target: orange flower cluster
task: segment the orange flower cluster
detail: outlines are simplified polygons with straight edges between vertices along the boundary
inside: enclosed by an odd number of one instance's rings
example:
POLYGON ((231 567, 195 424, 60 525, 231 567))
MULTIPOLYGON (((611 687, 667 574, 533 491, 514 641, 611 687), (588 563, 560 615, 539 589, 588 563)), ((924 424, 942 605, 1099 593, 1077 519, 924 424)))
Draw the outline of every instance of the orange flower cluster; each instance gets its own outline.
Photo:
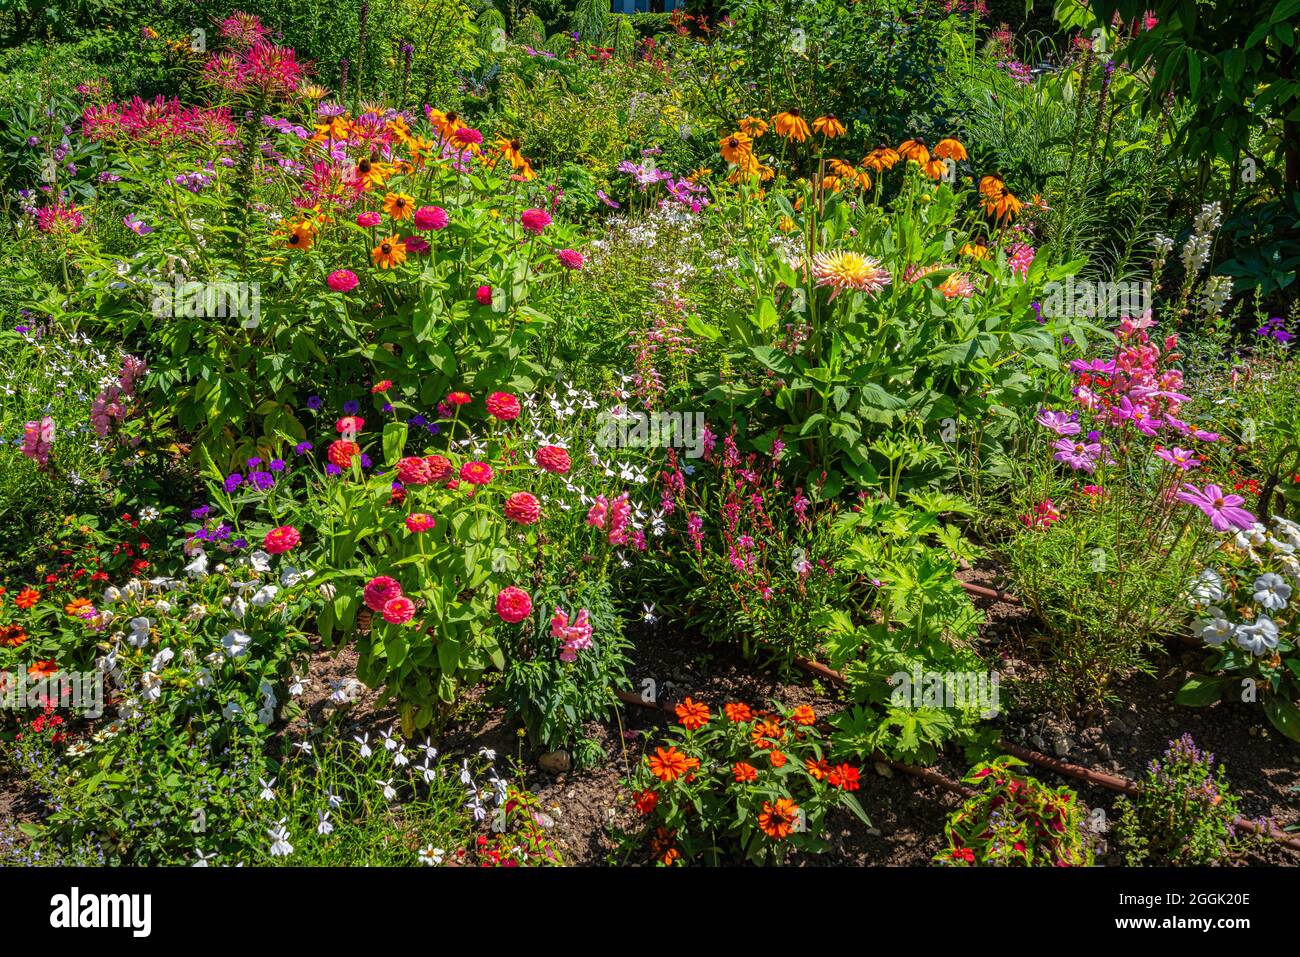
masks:
POLYGON ((983 199, 985 214, 999 221, 1008 220, 1022 211, 1022 202, 1008 190, 1001 176, 993 174, 983 176, 979 183, 979 191, 983 199))
POLYGON ((667 748, 658 748, 655 754, 647 759, 648 768, 653 775, 666 784, 683 777, 690 781, 693 777, 693 771, 700 767, 700 760, 684 754, 671 745, 667 748))

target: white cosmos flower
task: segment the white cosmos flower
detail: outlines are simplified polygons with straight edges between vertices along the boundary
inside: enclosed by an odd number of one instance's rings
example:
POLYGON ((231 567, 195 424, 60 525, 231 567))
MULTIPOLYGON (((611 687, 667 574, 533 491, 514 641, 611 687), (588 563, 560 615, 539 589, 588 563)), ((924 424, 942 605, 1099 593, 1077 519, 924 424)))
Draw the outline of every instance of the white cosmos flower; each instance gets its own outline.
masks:
POLYGON ((1274 573, 1267 573, 1255 579, 1253 598, 1256 603, 1266 610, 1275 611, 1285 608, 1292 593, 1292 588, 1283 577, 1274 573))

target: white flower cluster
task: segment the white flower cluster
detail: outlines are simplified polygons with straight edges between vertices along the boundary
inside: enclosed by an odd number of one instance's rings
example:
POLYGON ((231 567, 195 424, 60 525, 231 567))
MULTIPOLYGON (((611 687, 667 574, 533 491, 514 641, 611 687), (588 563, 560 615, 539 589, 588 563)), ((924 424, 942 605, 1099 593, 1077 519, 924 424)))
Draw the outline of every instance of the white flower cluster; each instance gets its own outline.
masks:
POLYGON ((1219 571, 1207 568, 1191 585, 1187 600, 1197 615, 1192 626, 1194 633, 1209 645, 1219 647, 1230 641, 1257 657, 1269 656, 1277 649, 1293 595, 1300 586, 1300 525, 1275 515, 1271 532, 1261 522, 1237 534, 1233 543, 1248 563, 1234 590, 1219 571), (1246 604, 1239 600, 1246 595, 1254 606, 1254 614, 1247 617, 1238 613, 1237 607, 1246 604), (1233 601, 1226 600, 1235 589, 1233 601))

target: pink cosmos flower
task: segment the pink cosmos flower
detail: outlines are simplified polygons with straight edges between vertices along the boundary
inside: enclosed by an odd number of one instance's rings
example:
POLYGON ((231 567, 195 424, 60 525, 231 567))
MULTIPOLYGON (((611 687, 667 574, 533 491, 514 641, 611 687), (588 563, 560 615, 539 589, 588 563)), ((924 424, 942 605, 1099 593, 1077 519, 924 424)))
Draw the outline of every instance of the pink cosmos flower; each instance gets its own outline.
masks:
POLYGON ((1100 443, 1085 443, 1062 438, 1052 445, 1057 450, 1052 459, 1065 463, 1074 469, 1084 471, 1092 475, 1095 469, 1096 459, 1100 456, 1102 451, 1100 443))
POLYGON ((358 286, 359 280, 355 273, 346 269, 334 270, 329 274, 326 281, 328 286, 335 291, 344 292, 350 291, 358 286))
POLYGON ((403 592, 399 583, 394 579, 388 576, 376 576, 365 585, 363 591, 363 599, 366 605, 373 611, 381 613, 388 602, 393 599, 402 596, 403 592))
POLYGON ((1023 514, 1018 517, 1022 524, 1031 529, 1038 530, 1046 529, 1060 519, 1060 514, 1051 499, 1047 499, 1035 505, 1031 514, 1023 514))
POLYGON ((445 209, 437 206, 422 206, 415 211, 413 219, 416 228, 422 230, 442 230, 449 224, 449 217, 445 209))
POLYGON ((1190 484, 1184 484, 1176 496, 1176 500, 1199 507, 1210 519, 1212 527, 1219 532, 1225 532, 1232 528, 1248 531, 1256 522, 1253 514, 1239 507, 1244 501, 1243 497, 1233 494, 1227 494, 1216 484, 1207 484, 1203 491, 1190 484))
POLYGON ((1174 465, 1184 472, 1199 465, 1198 457, 1194 452, 1176 447, 1171 449, 1163 448, 1156 450, 1155 455, 1174 465))
POLYGON ((1076 420, 1076 416, 1063 412, 1047 410, 1040 410, 1036 417, 1035 421, 1042 426, 1062 436, 1074 435, 1080 433, 1080 425, 1076 420))

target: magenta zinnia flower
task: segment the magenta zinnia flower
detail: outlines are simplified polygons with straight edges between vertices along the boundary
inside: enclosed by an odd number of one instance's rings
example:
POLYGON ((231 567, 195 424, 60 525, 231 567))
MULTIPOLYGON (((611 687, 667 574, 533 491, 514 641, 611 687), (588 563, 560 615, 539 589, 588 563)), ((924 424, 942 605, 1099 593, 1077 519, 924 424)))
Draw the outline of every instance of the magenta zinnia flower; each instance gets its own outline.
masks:
POLYGON ((1210 518, 1212 527, 1217 531, 1224 532, 1232 528, 1243 530, 1251 529, 1255 522, 1255 517, 1249 512, 1239 507, 1244 501, 1243 497, 1233 494, 1225 494, 1218 485, 1210 484, 1206 485, 1203 491, 1190 484, 1184 484, 1181 491, 1176 494, 1177 500, 1198 507, 1210 518))
POLYGON ((520 218, 520 222, 525 230, 539 236, 552 222, 552 218, 548 212, 539 208, 532 208, 524 211, 520 218))
POLYGON ((567 269, 577 271, 583 268, 585 260, 582 254, 572 249, 565 248, 558 251, 556 255, 563 266, 567 269))
POLYGON ((330 273, 326 281, 328 286, 335 291, 346 292, 350 291, 358 285, 358 278, 351 270, 341 269, 330 273))
POLYGON ((415 211, 413 219, 415 227, 420 230, 441 230, 449 224, 449 217, 445 209, 437 206, 422 206, 415 211))

